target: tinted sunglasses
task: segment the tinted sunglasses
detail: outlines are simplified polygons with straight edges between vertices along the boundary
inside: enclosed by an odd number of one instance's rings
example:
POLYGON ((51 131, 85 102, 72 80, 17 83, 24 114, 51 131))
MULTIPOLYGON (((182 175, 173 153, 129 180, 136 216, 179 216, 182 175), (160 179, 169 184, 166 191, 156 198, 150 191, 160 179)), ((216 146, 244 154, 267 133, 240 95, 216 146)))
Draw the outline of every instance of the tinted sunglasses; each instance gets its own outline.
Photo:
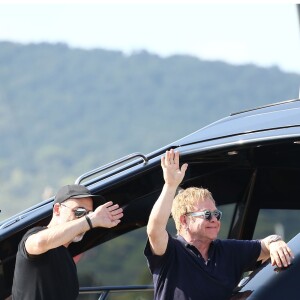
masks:
POLYGON ((90 212, 91 212, 91 211, 84 208, 83 207, 79 207, 75 209, 69 207, 62 203, 59 204, 70 209, 74 212, 76 218, 80 218, 86 215, 90 212))
POLYGON ((187 216, 200 217, 204 217, 204 219, 210 221, 214 215, 218 221, 220 220, 222 216, 222 212, 218 210, 211 211, 207 210, 204 211, 198 212, 192 212, 186 213, 187 216))

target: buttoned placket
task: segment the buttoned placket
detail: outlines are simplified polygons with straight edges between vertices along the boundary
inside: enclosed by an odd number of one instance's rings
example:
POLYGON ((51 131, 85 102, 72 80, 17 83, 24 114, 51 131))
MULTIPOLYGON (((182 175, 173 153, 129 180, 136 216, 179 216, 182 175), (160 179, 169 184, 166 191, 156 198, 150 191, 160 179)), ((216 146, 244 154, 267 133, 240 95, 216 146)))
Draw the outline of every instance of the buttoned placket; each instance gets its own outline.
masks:
POLYGON ((203 262, 203 264, 207 266, 210 260, 210 259, 209 257, 207 261, 206 261, 196 247, 192 245, 187 243, 186 246, 190 251, 190 252, 198 258, 203 262))

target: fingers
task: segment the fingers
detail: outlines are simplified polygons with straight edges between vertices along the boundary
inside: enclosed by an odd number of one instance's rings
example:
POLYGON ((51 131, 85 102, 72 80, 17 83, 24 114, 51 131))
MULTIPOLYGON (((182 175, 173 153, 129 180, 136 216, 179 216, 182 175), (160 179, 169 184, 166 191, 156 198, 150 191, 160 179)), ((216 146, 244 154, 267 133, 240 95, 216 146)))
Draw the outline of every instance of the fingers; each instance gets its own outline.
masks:
POLYGON ((174 149, 169 150, 171 151, 166 151, 165 158, 165 165, 168 166, 173 164, 173 152, 172 150, 174 149))
POLYGON ((179 163, 179 152, 174 152, 174 149, 171 149, 171 150, 167 152, 168 156, 168 162, 171 166, 172 165, 176 164, 176 155, 177 157, 177 163, 179 163))
POLYGON ((177 164, 179 167, 179 152, 175 152, 173 158, 173 160, 176 166, 177 164))
POLYGON ((113 204, 112 200, 98 207, 95 212, 103 217, 104 216, 109 216, 109 218, 113 219, 117 219, 122 217, 123 215, 123 208, 121 208, 120 209, 119 204, 113 204))
POLYGON ((121 219, 123 216, 124 215, 123 212, 122 208, 119 209, 114 211, 110 213, 110 219, 114 221, 117 220, 121 219))
POLYGON ((112 216, 112 220, 116 221, 117 219, 120 223, 120 219, 123 217, 123 213, 118 213, 120 214, 114 215, 112 216))
POLYGON ((166 167, 174 164, 175 163, 174 158, 174 151, 172 148, 170 151, 166 151, 165 155, 161 157, 161 165, 163 168, 167 168, 166 167))
POLYGON ((113 203, 112 201, 109 201, 100 206, 102 207, 106 207, 106 208, 110 207, 113 203))
POLYGON ((118 207, 120 206, 118 204, 114 204, 114 206, 112 201, 110 201, 102 205, 102 207, 106 208, 108 211, 114 214, 118 214, 118 213, 123 211, 123 209, 118 207))
POLYGON ((111 222, 107 227, 107 228, 111 228, 116 226, 122 221, 120 220, 115 220, 111 222))
POLYGON ((271 258, 271 262, 273 266, 276 265, 279 267, 288 267, 291 263, 291 262, 294 257, 291 249, 283 242, 284 244, 278 242, 277 244, 273 243, 270 253, 271 258))
POLYGON ((111 215, 115 216, 123 213, 123 209, 121 208, 117 208, 119 209, 115 209, 111 211, 110 210, 111 215))
POLYGON ((165 156, 162 156, 161 159, 161 167, 163 168, 167 167, 166 166, 165 160, 166 162, 165 156))
POLYGON ((98 224, 95 226, 109 228, 114 227, 120 223, 123 216, 123 209, 118 206, 120 205, 116 204, 113 205, 112 201, 110 201, 100 206, 93 212, 90 214, 94 214, 94 224, 98 224))
POLYGON ((188 167, 188 164, 186 163, 184 164, 183 164, 181 168, 181 172, 185 173, 188 167))
POLYGON ((174 165, 176 162, 176 157, 177 155, 177 160, 179 164, 179 153, 177 152, 175 153, 174 149, 170 149, 172 150, 166 151, 165 158, 165 165, 174 165))
POLYGON ((172 150, 166 151, 165 155, 161 157, 161 166, 165 168, 165 167, 170 166, 174 166, 179 168, 179 160, 180 154, 179 152, 175 152, 174 149, 170 149, 172 150))
POLYGON ((175 152, 172 148, 171 150, 166 151, 165 155, 161 157, 161 165, 163 170, 163 174, 164 180, 166 185, 171 186, 175 186, 177 187, 182 181, 185 175, 185 171, 186 171, 188 165, 187 164, 183 164, 180 169, 179 160, 180 155, 179 152, 175 152))
POLYGON ((123 212, 121 212, 114 214, 110 213, 110 214, 107 219, 106 221, 107 225, 103 227, 107 227, 109 228, 113 227, 117 225, 121 222, 121 218, 123 217, 123 212))

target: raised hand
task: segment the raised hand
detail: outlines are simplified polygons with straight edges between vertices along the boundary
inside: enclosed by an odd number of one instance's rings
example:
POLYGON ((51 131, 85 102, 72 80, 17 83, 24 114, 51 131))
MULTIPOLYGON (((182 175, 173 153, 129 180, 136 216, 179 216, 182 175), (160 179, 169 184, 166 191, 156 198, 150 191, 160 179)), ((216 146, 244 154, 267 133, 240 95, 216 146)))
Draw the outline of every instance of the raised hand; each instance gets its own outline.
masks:
POLYGON ((116 226, 122 221, 120 220, 123 216, 123 209, 118 206, 120 205, 116 204, 112 204, 114 202, 110 201, 98 207, 97 207, 95 211, 89 214, 91 220, 93 225, 93 227, 103 227, 110 228, 116 226))
POLYGON ((163 170, 164 179, 166 184, 170 186, 176 186, 176 187, 180 184, 184 177, 186 170, 188 166, 187 164, 183 164, 180 169, 179 162, 179 152, 175 152, 172 148, 170 151, 166 151, 166 155, 161 158, 161 166, 163 170))

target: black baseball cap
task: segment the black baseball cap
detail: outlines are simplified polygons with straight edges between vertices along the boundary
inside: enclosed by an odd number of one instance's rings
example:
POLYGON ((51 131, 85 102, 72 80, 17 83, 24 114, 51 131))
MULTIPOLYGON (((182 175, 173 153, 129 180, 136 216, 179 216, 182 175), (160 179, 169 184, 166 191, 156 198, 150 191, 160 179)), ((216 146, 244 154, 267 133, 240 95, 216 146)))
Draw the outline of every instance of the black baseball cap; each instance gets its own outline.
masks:
POLYGON ((54 203, 52 204, 61 203, 71 198, 79 199, 82 198, 92 197, 93 201, 93 205, 94 209, 101 204, 105 203, 105 199, 103 196, 99 195, 95 195, 91 194, 89 190, 84 186, 82 185, 75 184, 71 185, 67 185, 60 188, 57 193, 54 199, 54 203))

